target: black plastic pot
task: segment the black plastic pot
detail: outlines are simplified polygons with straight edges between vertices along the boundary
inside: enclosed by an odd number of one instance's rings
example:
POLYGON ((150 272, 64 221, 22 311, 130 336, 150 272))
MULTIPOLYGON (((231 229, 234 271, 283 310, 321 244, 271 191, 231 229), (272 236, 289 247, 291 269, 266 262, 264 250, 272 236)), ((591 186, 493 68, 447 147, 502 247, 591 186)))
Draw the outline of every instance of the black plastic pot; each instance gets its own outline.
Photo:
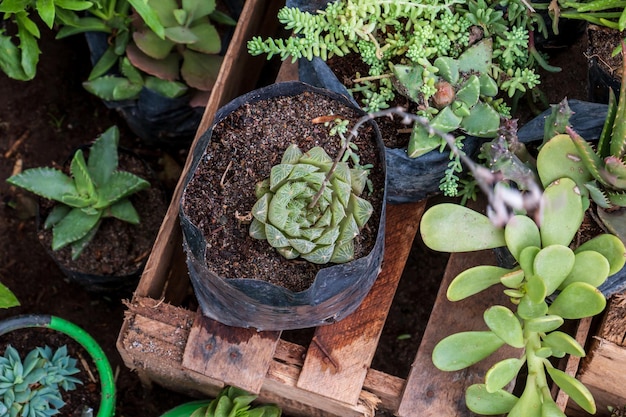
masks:
MULTIPOLYGON (((139 96, 136 100, 103 101, 108 108, 117 110, 128 124, 129 128, 139 137, 149 145, 172 149, 187 149, 194 138, 204 112, 204 107, 192 107, 188 104, 192 95, 188 94, 177 98, 169 98, 161 95, 153 90, 143 87, 139 96)), ((108 34, 100 32, 87 32, 85 35, 90 52, 92 65, 96 63, 108 48, 108 34)), ((225 0, 220 3, 225 4, 233 18, 238 19, 243 7, 243 0, 225 0)), ((233 34, 234 30, 230 30, 223 35, 221 55, 225 54, 233 34)), ((118 70, 114 67, 109 74, 119 74, 118 70)))
MULTIPOLYGON (((351 262, 329 266, 320 270, 309 288, 297 292, 260 280, 217 276, 205 262, 206 241, 198 226, 192 223, 185 210, 185 191, 180 204, 180 218, 189 273, 200 306, 204 315, 228 325, 240 327, 253 327, 259 330, 282 330, 313 327, 339 321, 355 310, 367 294, 379 273, 383 257, 386 207, 383 193, 379 224, 372 224, 371 228, 377 228, 376 241, 370 253, 351 262)), ((288 82, 275 84, 246 94, 230 102, 216 113, 212 126, 201 137, 193 150, 191 167, 185 178, 185 189, 193 178, 194 172, 202 161, 211 158, 204 152, 211 143, 213 129, 232 113, 246 103, 259 103, 272 98, 299 95, 303 93, 321 95, 339 101, 342 105, 354 108, 358 114, 365 114, 343 96, 299 82, 288 82)), ((384 148, 376 123, 371 122, 376 134, 379 153, 380 166, 384 171, 384 148)), ((268 245, 268 250, 275 250, 268 245)))

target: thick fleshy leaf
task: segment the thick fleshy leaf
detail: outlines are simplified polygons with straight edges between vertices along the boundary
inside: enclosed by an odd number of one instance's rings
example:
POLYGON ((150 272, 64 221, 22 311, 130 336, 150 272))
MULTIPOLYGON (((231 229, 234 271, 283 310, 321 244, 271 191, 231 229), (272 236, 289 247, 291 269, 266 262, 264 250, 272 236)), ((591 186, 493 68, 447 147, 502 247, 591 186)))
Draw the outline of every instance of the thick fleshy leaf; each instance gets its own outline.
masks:
POLYGON ((117 202, 110 207, 107 212, 107 215, 132 224, 139 224, 140 218, 138 213, 129 199, 125 198, 117 202))
POLYGON ((539 303, 543 302, 547 294, 546 284, 544 280, 538 275, 533 275, 527 278, 526 287, 526 295, 532 303, 539 303))
POLYGON ((584 410, 591 414, 595 414, 596 410, 595 402, 591 393, 579 380, 558 369, 550 367, 545 367, 548 373, 554 382, 580 406, 584 410))
POLYGON ((155 0, 151 1, 145 0, 128 0, 128 2, 141 17, 148 27, 160 37, 164 38, 164 25, 171 23, 167 20, 171 18, 171 13, 167 13, 172 7, 177 8, 175 0, 155 0))
POLYGON ((4 309, 12 307, 19 306, 20 302, 10 289, 1 283, 0 284, 0 308, 4 308, 4 309))
POLYGON ((458 301, 480 292, 500 282, 502 276, 510 272, 509 269, 488 265, 480 265, 466 270, 457 275, 450 284, 447 290, 447 298, 451 301, 458 301))
POLYGON ((489 329, 506 343, 511 346, 518 348, 524 347, 524 337, 522 328, 519 320, 512 311, 505 307, 497 305, 498 306, 493 306, 486 310, 484 314, 484 319, 489 329))
POLYGON ((602 293, 591 285, 583 282, 574 282, 562 290, 548 309, 549 314, 558 315, 566 319, 577 319, 594 316, 602 311, 606 305, 606 300, 602 293))
POLYGON ((519 261, 522 250, 528 247, 541 247, 541 242, 539 229, 534 221, 527 216, 521 215, 516 215, 510 219, 505 228, 505 238, 507 247, 515 259, 519 261))
POLYGON ((482 74, 483 73, 488 73, 491 68, 492 62, 492 57, 493 43, 490 37, 488 37, 468 48, 463 54, 461 54, 458 60, 460 71, 468 73, 473 72, 482 74))
POLYGON ((527 320, 539 317, 545 315, 548 311, 548 307, 545 301, 538 302, 534 302, 528 295, 521 297, 517 310, 517 314, 523 319, 527 320))
POLYGON ((432 354, 433 364, 439 369, 443 371, 457 371, 468 367, 484 359, 504 345, 504 341, 491 331, 471 331, 453 334, 440 341, 435 347, 432 354))
POLYGON ((41 167, 26 170, 19 174, 14 175, 7 179, 7 182, 12 185, 23 188, 42 197, 52 200, 62 202, 65 195, 76 195, 78 194, 73 180, 61 171, 51 168, 41 167))
POLYGON ((480 93, 480 83, 478 77, 473 74, 465 83, 462 88, 458 90, 456 95, 456 99, 462 102, 470 108, 478 102, 480 93))
POLYGON ((211 54, 216 54, 220 52, 221 48, 221 40, 217 30, 211 23, 207 22, 192 27, 191 30, 198 40, 195 42, 188 45, 189 48, 200 53, 211 54))
POLYGON ((546 294, 548 295, 553 293, 567 277, 574 266, 575 258, 574 252, 570 248, 566 246, 555 244, 543 248, 536 256, 534 262, 534 273, 543 280, 546 286, 546 294))
POLYGON ((473 384, 466 390, 465 399, 467 407, 475 413, 483 415, 498 415, 508 413, 518 401, 517 397, 507 391, 501 390, 492 393, 488 392, 485 384, 473 384))
POLYGON ((567 417, 555 402, 550 398, 544 398, 541 411, 541 417, 567 417))
POLYGON ((523 281, 525 277, 524 271, 522 269, 518 269, 508 273, 504 275, 500 278, 501 283, 506 287, 515 289, 519 288, 523 281))
POLYGON ((515 379, 521 368, 524 363, 523 360, 516 358, 509 358, 501 361, 492 366, 487 372, 485 376, 485 384, 488 393, 495 393, 502 389, 514 379, 515 379))
POLYGON ((624 266, 626 261, 626 249, 620 239, 611 234, 602 234, 580 245, 575 251, 576 254, 588 250, 597 252, 603 255, 608 260, 610 267, 609 272, 609 276, 614 274, 621 270, 624 266))
POLYGON ((534 269, 534 260, 536 256, 540 251, 540 247, 530 246, 525 248, 521 251, 520 256, 519 262, 522 269, 527 276, 531 276, 535 274, 534 269))
POLYGON ((93 207, 98 208, 104 208, 116 202, 121 199, 130 195, 136 192, 150 187, 150 183, 136 175, 125 171, 115 171, 111 176, 106 184, 100 186, 98 193, 98 203, 93 207))
POLYGON ((90 176, 97 185, 100 186, 107 183, 111 176, 118 166, 118 154, 117 149, 119 141, 119 131, 117 126, 112 126, 105 131, 89 148, 89 156, 87 164, 90 176))
POLYGON ((578 230, 582 222, 584 212, 582 206, 582 201, 579 190, 574 181, 568 178, 562 178, 546 188, 543 195, 543 200, 544 208, 540 226, 540 231, 543 248, 555 244, 568 246, 578 230))
POLYGON ((183 96, 188 90, 188 86, 183 83, 175 81, 171 81, 163 80, 159 78, 151 76, 146 76, 145 81, 145 87, 156 92, 161 95, 168 98, 177 98, 183 96))
POLYGON ((180 58, 178 54, 174 53, 170 53, 162 58, 154 58, 143 52, 135 45, 131 43, 126 47, 126 56, 133 66, 150 75, 169 81, 174 81, 180 78, 180 58))
POLYGON ((469 116, 463 118, 463 120, 460 126, 462 130, 473 136, 484 138, 488 138, 495 137, 500 126, 500 114, 489 104, 479 102, 471 108, 469 116))
POLYGON ((541 395, 538 387, 534 384, 527 384, 519 400, 509 412, 508 417, 541 417, 541 405, 542 407, 541 395))
POLYGON ((104 100, 110 101, 132 99, 137 98, 143 85, 131 84, 128 79, 114 76, 104 76, 90 81, 83 82, 83 87, 91 93, 104 100))
POLYGON ((575 181, 580 188, 593 178, 589 171, 585 167, 576 147, 568 135, 562 134, 552 138, 544 144, 537 157, 537 168, 540 179, 545 188, 554 181, 564 177, 568 177, 575 181))
POLYGON ((465 252, 500 247, 505 245, 504 233, 503 229, 495 227, 487 217, 471 209, 457 204, 443 203, 432 207, 424 213, 420 225, 422 238, 427 246, 434 250, 446 252, 465 252), (461 235, 464 239, 458 239, 461 235))
POLYGON ((407 147, 407 154, 409 158, 416 158, 436 149, 442 145, 442 139, 436 135, 430 135, 424 127, 418 124, 415 124, 411 132, 409 143, 407 147))
POLYGON ((550 332, 560 327, 564 322, 563 318, 559 316, 553 315, 544 315, 546 316, 537 317, 526 321, 524 326, 526 330, 534 332, 545 333, 550 332))
POLYGON ((97 211, 93 214, 86 214, 82 209, 74 208, 65 217, 54 226, 53 231, 52 250, 58 250, 86 235, 98 222, 101 216, 101 212, 97 211))
POLYGON ((181 69, 181 74, 186 83, 190 86, 203 91, 210 91, 213 87, 217 78, 223 59, 223 57, 216 55, 206 55, 186 49, 183 53, 183 63, 181 69))
POLYGON ((562 289, 574 282, 586 282, 594 287, 598 287, 606 280, 609 275, 610 266, 608 260, 601 254, 595 251, 582 251, 575 254, 575 262, 573 267, 566 279, 560 284, 559 289, 562 289))
POLYGON ((571 355, 579 357, 584 357, 585 353, 584 348, 573 338, 569 335, 563 332, 559 331, 555 331, 545 335, 542 339, 544 345, 559 351, 564 352, 571 355))
POLYGON ((393 72, 400 86, 399 91, 415 102, 419 102, 420 88, 423 84, 423 67, 419 65, 393 65, 393 72))

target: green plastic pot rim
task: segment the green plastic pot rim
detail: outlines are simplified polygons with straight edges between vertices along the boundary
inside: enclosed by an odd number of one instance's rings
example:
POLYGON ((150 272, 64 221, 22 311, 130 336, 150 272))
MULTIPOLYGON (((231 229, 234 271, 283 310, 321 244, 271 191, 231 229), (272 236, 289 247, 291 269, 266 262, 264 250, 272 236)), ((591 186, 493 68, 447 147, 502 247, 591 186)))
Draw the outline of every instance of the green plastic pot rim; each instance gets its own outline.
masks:
POLYGON ((78 326, 66 320, 52 315, 36 314, 26 314, 8 318, 0 321, 0 335, 21 329, 38 327, 47 328, 60 332, 68 336, 78 343, 88 352, 95 364, 101 381, 101 400, 98 412, 97 417, 111 417, 115 414, 116 391, 113 372, 109 361, 105 353, 95 339, 84 330, 78 326))

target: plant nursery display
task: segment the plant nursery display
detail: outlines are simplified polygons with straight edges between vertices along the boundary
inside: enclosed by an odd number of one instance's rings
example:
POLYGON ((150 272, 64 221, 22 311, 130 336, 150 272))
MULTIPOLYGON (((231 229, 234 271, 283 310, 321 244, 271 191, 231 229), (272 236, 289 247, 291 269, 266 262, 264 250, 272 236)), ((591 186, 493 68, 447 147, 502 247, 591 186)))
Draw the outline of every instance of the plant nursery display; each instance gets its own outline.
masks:
MULTIPOLYGON (((81 273, 96 275, 98 269, 85 271, 77 268, 75 264, 90 245, 94 245, 100 230, 113 219, 128 223, 131 227, 122 226, 122 233, 129 235, 134 243, 130 245, 133 251, 125 253, 124 264, 111 266, 103 275, 132 275, 141 265, 141 261, 132 260, 128 263, 128 256, 136 257, 133 252, 148 250, 159 226, 147 224, 153 229, 139 228, 131 228, 140 225, 140 216, 130 197, 149 188, 150 182, 128 171, 118 169, 120 158, 118 151, 119 131, 115 125, 107 130, 88 147, 89 155, 86 159, 82 148, 75 151, 69 166, 69 175, 59 169, 48 167, 30 168, 7 179, 9 184, 22 188, 53 202, 43 224, 44 233, 51 230, 51 255, 67 270, 76 272, 68 274, 80 280, 81 273), (142 244, 140 238, 133 238, 134 234, 144 234, 148 240, 142 244), (70 259, 64 261, 62 251, 65 247, 70 259)), ((145 204, 154 205, 148 210, 164 212, 165 202, 162 193, 157 187, 154 193, 144 192, 145 204)), ((139 160, 133 169, 146 169, 139 160)), ((118 240, 116 244, 121 245, 123 240, 118 240)), ((117 284, 111 283, 113 289, 117 284)), ((120 281, 119 285, 127 285, 120 281)), ((106 287, 106 282, 100 283, 106 287)), ((95 289, 101 284, 95 284, 95 289)), ((120 249, 126 251, 127 247, 120 249)))
POLYGON ((356 308, 375 280, 382 260, 385 210, 385 175, 382 143, 376 126, 343 96, 296 82, 275 84, 239 97, 218 111, 213 123, 194 152, 193 164, 185 182, 180 215, 190 275, 204 314, 226 324, 268 330, 307 327, 337 321, 356 308))

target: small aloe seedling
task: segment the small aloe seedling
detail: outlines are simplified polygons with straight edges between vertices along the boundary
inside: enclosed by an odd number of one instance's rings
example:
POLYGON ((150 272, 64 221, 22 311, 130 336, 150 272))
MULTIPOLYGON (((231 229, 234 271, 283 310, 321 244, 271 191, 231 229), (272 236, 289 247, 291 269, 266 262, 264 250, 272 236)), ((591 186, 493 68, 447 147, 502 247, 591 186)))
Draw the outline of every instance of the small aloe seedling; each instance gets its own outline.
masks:
POLYGON ((348 262, 354 258, 354 239, 369 219, 373 211, 372 205, 360 196, 367 182, 368 170, 349 167, 348 163, 335 161, 320 147, 315 147, 304 153, 295 144, 288 147, 283 156, 280 164, 272 167, 270 177, 257 185, 256 193, 257 201, 252 209, 253 219, 248 233, 255 239, 265 239, 283 256, 288 259, 300 257, 317 264, 348 262))
POLYGON ((6 349, 4 355, 0 357, 0 415, 11 417, 48 417, 58 414, 60 409, 65 405, 61 393, 61 389, 65 391, 75 390, 77 384, 82 384, 80 380, 72 376, 79 372, 76 366, 76 359, 69 357, 65 346, 53 351, 50 347, 36 348, 29 352, 22 363, 18 350, 9 345, 6 349))
POLYGON ((217 397, 206 405, 193 412, 189 417, 229 417, 233 416, 242 417, 281 417, 281 410, 276 406, 271 404, 254 406, 250 404, 258 397, 236 387, 229 386, 223 389, 217 397))
MULTIPOLYGON (((394 65, 394 73, 398 81, 397 89, 422 108, 429 109, 429 117, 434 128, 442 132, 452 132, 458 130, 477 137, 496 137, 499 128, 501 116, 488 101, 498 94, 498 85, 490 75, 492 56, 492 39, 486 39, 469 48, 456 59, 449 57, 438 57, 431 66, 422 59, 418 64, 408 65, 394 65)), ((429 134, 423 126, 415 124, 408 147, 408 157, 417 157, 442 146, 442 139, 438 136, 429 134)))
POLYGON ((473 267, 456 276, 447 290, 448 300, 457 301, 479 293, 494 285, 502 285, 514 308, 497 305, 488 308, 483 315, 487 330, 463 332, 448 336, 438 343, 431 356, 435 366, 444 371, 458 371, 484 359, 505 344, 521 350, 520 355, 500 361, 487 371, 484 383, 471 385, 466 392, 466 405, 475 413, 489 415, 506 414, 510 417, 565 416, 556 405, 550 393, 549 379, 555 383, 588 413, 595 413, 596 407, 592 395, 582 383, 552 365, 549 357, 562 357, 567 354, 581 357, 585 355, 584 349, 574 338, 559 330, 565 319, 578 319, 599 314, 604 308, 607 300, 596 288, 624 266, 626 251, 622 242, 612 234, 601 234, 572 250, 570 245, 582 222, 584 211, 583 202, 575 182, 569 178, 561 178, 547 186, 542 196, 542 211, 538 222, 525 215, 513 215, 503 228, 494 226, 486 216, 460 205, 442 204, 434 206, 424 214, 421 224, 421 233, 426 245, 435 250, 451 252, 465 252, 506 246, 518 263, 512 268, 484 265, 473 267), (508 384, 516 379, 524 364, 529 369, 523 392, 519 398, 504 389, 508 384), (554 298, 550 304, 545 300, 554 298))
POLYGON ((134 224, 139 224, 139 215, 127 197, 150 186, 149 182, 129 172, 118 170, 118 153, 119 131, 115 125, 103 133, 89 148, 89 157, 87 161, 81 149, 74 154, 70 167, 70 177, 58 169, 43 167, 30 169, 6 179, 9 184, 23 188, 40 196, 61 203, 54 206, 44 223, 44 229, 53 228, 52 250, 58 250, 71 244, 73 260, 77 258, 96 233, 103 218, 112 217, 134 224))

